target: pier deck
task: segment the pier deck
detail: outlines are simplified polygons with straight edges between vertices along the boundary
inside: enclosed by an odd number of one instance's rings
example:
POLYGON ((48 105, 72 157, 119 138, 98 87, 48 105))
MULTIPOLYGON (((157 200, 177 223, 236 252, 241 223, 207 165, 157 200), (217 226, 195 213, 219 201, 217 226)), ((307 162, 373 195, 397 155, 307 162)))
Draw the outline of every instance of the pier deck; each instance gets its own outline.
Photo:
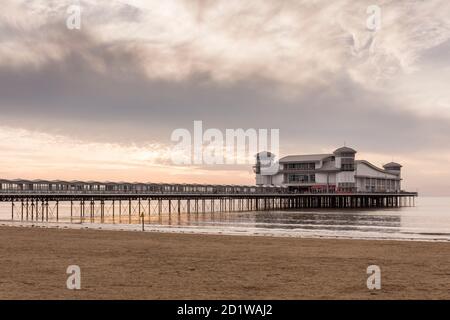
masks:
POLYGON ((126 217, 127 223, 136 223, 147 217, 165 214, 231 212, 270 210, 337 208, 349 209, 354 208, 369 208, 414 206, 417 193, 413 192, 312 193, 293 193, 282 187, 272 187, 208 185, 194 185, 103 183, 61 182, 10 180, 0 180, 0 202, 11 202, 11 221, 60 221, 60 217, 73 222, 115 222, 117 217, 126 217))

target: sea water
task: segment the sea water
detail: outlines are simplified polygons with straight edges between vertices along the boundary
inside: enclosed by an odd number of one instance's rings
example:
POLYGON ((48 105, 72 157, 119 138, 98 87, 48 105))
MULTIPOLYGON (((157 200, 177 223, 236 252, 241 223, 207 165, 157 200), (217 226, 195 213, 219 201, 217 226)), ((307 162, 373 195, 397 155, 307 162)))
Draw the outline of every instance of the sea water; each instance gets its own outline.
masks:
MULTIPOLYGON (((154 207, 151 216, 146 215, 144 219, 144 230, 151 231, 194 233, 242 235, 278 236, 289 237, 380 239, 403 240, 450 241, 450 197, 418 197, 413 207, 360 209, 304 209, 240 212, 188 213, 157 214, 154 207)), ((59 210, 60 221, 58 225, 70 228, 98 228, 116 230, 132 230, 139 231, 142 227, 140 221, 134 221, 130 223, 126 207, 119 218, 116 210, 114 222, 111 218, 111 208, 106 207, 105 212, 106 218, 102 224, 98 219, 92 222, 86 220, 81 223, 75 219, 71 222, 69 218, 69 205, 61 202, 59 210)), ((11 203, 2 203, 0 207, 0 219, 3 224, 11 222, 11 203)), ((58 226, 55 222, 35 224, 45 226, 58 226)), ((17 206, 15 212, 15 221, 19 218, 17 206)), ((50 215, 54 218, 55 211, 50 208, 50 215)), ((137 205, 133 203, 133 209, 137 205)))

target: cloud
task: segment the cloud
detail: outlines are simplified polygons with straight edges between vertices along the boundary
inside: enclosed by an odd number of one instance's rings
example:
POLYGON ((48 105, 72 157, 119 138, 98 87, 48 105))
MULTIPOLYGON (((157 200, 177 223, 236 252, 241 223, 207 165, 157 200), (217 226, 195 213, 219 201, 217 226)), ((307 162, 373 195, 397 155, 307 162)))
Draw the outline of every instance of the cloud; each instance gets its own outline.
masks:
MULTIPOLYGON (((201 1, 98 1, 80 1, 82 8, 82 28, 96 38, 97 46, 112 47, 116 50, 133 51, 139 58, 148 78, 177 80, 186 79, 198 73, 207 73, 213 80, 227 83, 255 76, 298 87, 332 81, 335 74, 346 73, 354 80, 364 84, 382 79, 399 71, 411 71, 423 51, 445 42, 450 36, 450 22, 446 14, 450 8, 450 4, 444 0, 424 1, 377 1, 382 11, 382 26, 380 31, 375 33, 366 28, 367 8, 374 1, 281 1, 219 1, 215 2, 201 1)), ((57 60, 71 52, 65 49, 67 42, 52 36, 56 29, 65 28, 66 8, 76 2, 68 0, 51 2, 34 0, 30 1, 7 1, 5 12, 14 12, 14 21, 5 14, 4 28, 14 29, 0 55, 3 61, 19 64, 34 63, 46 63, 44 58, 57 60), (27 54, 13 54, 26 47, 27 54)))
MULTIPOLYGON (((8 144, 10 165, 3 163, 12 173, 14 155, 30 152, 27 157, 46 164, 47 170, 63 161, 58 156, 83 152, 91 173, 108 161, 108 152, 117 157, 113 165, 128 167, 138 152, 163 152, 170 144, 170 133, 177 128, 191 129, 193 120, 203 120, 206 127, 225 128, 280 128, 282 153, 328 152, 345 141, 363 152, 396 156, 412 161, 420 153, 439 159, 440 150, 450 147, 450 95, 445 85, 450 79, 448 68, 448 53, 450 38, 449 2, 444 0, 424 1, 241 1, 130 1, 82 0, 82 30, 68 30, 65 25, 67 7, 78 1, 6 0, 0 14, 0 108, 3 126, 45 135, 44 142, 54 136, 61 140, 47 148, 47 155, 32 149, 32 144, 22 140, 15 141, 17 148, 8 144), (381 6, 382 27, 376 32, 366 29, 367 5, 381 6), (99 153, 83 150, 83 144, 94 144, 99 153), (112 151, 105 146, 118 146, 112 151)), ((210 168, 195 168, 198 175, 209 179, 210 168)), ((175 171, 188 180, 191 175, 179 168, 175 171)), ((241 179, 248 179, 248 172, 242 171, 241 179)), ((167 177, 172 177, 169 169, 162 169, 167 177)), ((138 178, 137 170, 129 174, 138 178)), ((23 166, 35 166, 31 161, 23 166)))

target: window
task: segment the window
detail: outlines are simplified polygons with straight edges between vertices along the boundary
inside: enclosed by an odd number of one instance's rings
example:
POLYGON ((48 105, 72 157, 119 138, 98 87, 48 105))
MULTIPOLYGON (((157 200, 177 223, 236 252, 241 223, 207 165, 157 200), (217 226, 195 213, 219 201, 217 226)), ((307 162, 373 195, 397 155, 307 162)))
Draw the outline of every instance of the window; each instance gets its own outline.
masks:
POLYGON ((294 174, 290 174, 288 177, 288 182, 290 183, 294 182, 295 183, 303 183, 314 182, 315 180, 315 175, 306 175, 294 174))
POLYGON ((314 170, 315 168, 315 163, 290 163, 286 165, 286 168, 292 170, 314 170))
POLYGON ((354 171, 355 168, 354 163, 354 159, 352 158, 342 158, 341 161, 341 170, 346 171, 354 171))
POLYGON ((346 152, 342 153, 339 155, 342 157, 354 157, 354 154, 352 153, 344 153, 346 152))
POLYGON ((341 191, 348 192, 353 192, 355 189, 355 183, 339 183, 338 185, 338 189, 341 191))

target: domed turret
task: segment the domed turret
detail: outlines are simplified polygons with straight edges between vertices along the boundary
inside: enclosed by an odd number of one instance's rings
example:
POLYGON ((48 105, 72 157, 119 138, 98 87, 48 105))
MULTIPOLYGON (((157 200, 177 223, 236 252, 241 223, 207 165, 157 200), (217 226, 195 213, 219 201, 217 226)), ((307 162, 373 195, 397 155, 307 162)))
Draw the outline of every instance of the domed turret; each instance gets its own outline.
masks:
POLYGON ((395 169, 401 169, 402 165, 398 163, 392 162, 389 163, 384 165, 383 167, 386 169, 390 168, 395 169))
POLYGON ((345 146, 340 148, 339 148, 334 151, 334 155, 339 156, 345 156, 349 155, 349 156, 353 155, 354 156, 357 152, 357 151, 351 148, 345 146))
POLYGON ((402 166, 398 163, 392 162, 389 163, 384 165, 383 168, 387 171, 394 174, 399 175, 400 175, 402 166))

